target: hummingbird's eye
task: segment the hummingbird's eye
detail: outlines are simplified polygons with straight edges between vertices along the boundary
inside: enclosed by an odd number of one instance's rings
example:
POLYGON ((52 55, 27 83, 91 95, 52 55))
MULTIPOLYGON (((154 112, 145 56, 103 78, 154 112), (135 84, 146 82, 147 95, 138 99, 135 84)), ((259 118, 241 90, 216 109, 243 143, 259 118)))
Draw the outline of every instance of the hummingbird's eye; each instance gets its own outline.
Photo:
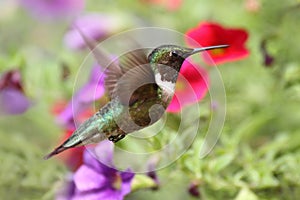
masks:
POLYGON ((171 56, 176 57, 178 57, 178 53, 177 55, 176 51, 172 51, 171 54, 171 56))

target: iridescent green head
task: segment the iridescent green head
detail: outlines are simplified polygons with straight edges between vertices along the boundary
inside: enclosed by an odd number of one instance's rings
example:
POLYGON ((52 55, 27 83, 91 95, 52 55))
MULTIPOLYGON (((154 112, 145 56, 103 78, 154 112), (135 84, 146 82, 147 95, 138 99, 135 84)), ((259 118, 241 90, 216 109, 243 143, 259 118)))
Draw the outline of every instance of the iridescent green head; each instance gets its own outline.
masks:
POLYGON ((207 50, 219 48, 224 48, 229 46, 227 45, 222 45, 206 47, 193 49, 189 48, 182 47, 175 45, 163 45, 156 48, 149 54, 148 59, 150 63, 155 63, 165 65, 174 69, 179 72, 181 67, 181 66, 186 58, 196 53, 207 50))

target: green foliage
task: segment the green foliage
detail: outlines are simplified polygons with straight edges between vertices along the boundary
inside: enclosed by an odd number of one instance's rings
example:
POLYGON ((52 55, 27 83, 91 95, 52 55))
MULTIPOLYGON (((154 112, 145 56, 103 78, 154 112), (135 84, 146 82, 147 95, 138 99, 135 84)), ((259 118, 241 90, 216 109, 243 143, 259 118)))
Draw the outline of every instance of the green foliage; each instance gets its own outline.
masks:
MULTIPOLYGON (((4 131, 2 128, 0 136, 1 141, 0 148, 1 175, 0 176, 0 194, 2 199, 41 199, 49 194, 53 195, 54 183, 63 177, 64 167, 52 161, 47 162, 42 159, 44 149, 38 146, 39 144, 37 138, 33 138, 33 135, 27 136, 25 130, 11 128, 4 131)), ((37 130, 34 125, 32 130, 37 130)))

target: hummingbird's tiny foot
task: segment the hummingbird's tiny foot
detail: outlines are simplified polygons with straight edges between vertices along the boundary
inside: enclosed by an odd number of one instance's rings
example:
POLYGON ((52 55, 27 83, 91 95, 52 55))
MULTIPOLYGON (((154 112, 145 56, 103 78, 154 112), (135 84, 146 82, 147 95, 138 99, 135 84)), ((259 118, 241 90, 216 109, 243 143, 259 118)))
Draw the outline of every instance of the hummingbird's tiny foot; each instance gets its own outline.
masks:
POLYGON ((119 134, 121 135, 111 136, 107 139, 115 143, 122 139, 127 135, 124 134, 119 134))

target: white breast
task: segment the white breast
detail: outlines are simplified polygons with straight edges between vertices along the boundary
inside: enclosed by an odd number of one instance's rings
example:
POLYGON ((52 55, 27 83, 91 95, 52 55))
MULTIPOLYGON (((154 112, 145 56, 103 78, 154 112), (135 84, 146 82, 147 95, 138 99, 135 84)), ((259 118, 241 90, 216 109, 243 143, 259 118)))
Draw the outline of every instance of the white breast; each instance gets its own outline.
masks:
POLYGON ((169 96, 171 94, 173 95, 175 91, 175 83, 174 83, 171 81, 165 81, 167 80, 162 81, 161 78, 162 80, 160 73, 156 73, 158 74, 155 74, 155 80, 157 85, 163 89, 163 91, 167 92, 169 96))

